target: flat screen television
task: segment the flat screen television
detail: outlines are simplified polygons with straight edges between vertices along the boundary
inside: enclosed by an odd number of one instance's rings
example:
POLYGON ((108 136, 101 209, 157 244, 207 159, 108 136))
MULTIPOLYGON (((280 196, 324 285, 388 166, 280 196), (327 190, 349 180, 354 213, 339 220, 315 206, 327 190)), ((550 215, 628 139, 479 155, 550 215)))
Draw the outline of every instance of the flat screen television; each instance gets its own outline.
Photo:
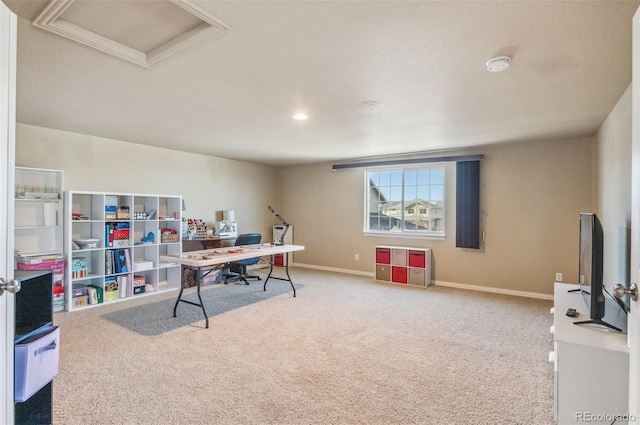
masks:
MULTIPOLYGON (((623 332, 622 327, 620 312, 625 313, 606 291, 603 280, 604 242, 604 233, 601 223, 596 214, 592 213, 580 213, 579 218, 580 245, 579 250, 579 291, 583 296, 589 312, 590 320, 578 321, 573 324, 591 324, 600 325, 619 332, 623 332), (605 320, 605 313, 610 309, 614 324, 605 320)), ((622 318, 624 323, 626 329, 626 318, 622 318)))

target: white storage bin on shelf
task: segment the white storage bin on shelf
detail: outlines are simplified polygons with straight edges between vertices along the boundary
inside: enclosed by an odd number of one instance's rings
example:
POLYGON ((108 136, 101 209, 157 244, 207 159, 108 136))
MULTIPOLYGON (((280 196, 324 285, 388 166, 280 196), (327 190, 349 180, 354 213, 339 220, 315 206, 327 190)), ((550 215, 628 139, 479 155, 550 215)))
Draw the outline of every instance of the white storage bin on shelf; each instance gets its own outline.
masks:
POLYGON ((181 224, 182 198, 178 196, 70 191, 66 195, 66 213, 65 246, 68 258, 67 269, 67 310, 71 311, 163 292, 181 288, 181 266, 177 263, 163 263, 159 261, 160 255, 181 253, 181 224), (144 278, 144 292, 136 287, 134 273, 144 278), (173 233, 176 237, 170 240, 160 237, 165 233, 173 233))
POLYGON ((59 354, 59 340, 60 338, 58 326, 47 326, 42 328, 39 332, 15 345, 15 397, 15 402, 24 402, 53 379, 58 374, 59 354))

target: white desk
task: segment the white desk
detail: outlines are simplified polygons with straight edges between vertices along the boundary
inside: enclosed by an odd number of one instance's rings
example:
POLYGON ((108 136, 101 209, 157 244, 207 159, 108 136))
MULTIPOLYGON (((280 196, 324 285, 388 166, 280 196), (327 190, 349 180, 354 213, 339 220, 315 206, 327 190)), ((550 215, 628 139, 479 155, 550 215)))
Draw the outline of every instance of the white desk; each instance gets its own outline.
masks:
MULTIPOLYGON (((554 364, 555 398, 555 411, 557 423, 563 425, 579 423, 609 424, 613 421, 603 415, 622 415, 628 412, 628 393, 629 359, 626 335, 601 327, 589 325, 574 325, 573 322, 589 319, 589 312, 580 293, 567 291, 577 289, 579 285, 555 283, 554 294, 554 325, 551 331, 554 335, 554 351, 549 355, 554 364), (568 308, 574 308, 580 313, 580 317, 572 318, 565 315, 568 308), (598 416, 586 417, 590 414, 602 416, 602 422, 598 416)), ((605 308, 614 310, 618 306, 610 302, 605 308)))
POLYGON ((266 291, 266 285, 269 279, 275 279, 288 281, 293 289, 293 296, 296 296, 295 288, 289 275, 288 266, 288 253, 305 250, 305 246, 295 245, 283 245, 259 244, 261 245, 239 246, 193 251, 185 253, 172 254, 168 254, 160 256, 161 260, 177 263, 193 268, 196 272, 197 292, 199 303, 197 303, 182 299, 184 286, 181 282, 180 292, 174 308, 174 317, 176 317, 178 304, 182 302, 196 306, 201 307, 206 321, 206 328, 209 327, 208 317, 200 295, 200 289, 203 271, 210 271, 224 267, 228 263, 236 261, 258 257, 271 256, 278 254, 287 254, 287 261, 284 262, 287 278, 283 278, 272 276, 274 261, 270 261, 270 270, 262 289, 266 291))

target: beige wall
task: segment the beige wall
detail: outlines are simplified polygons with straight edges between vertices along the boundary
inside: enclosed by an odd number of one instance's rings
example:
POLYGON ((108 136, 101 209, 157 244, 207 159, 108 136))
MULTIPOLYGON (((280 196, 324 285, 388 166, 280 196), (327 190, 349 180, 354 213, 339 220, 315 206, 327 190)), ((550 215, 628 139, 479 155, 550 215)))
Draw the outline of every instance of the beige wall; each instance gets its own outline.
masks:
POLYGON ((484 228, 488 238, 481 251, 455 249, 455 165, 447 164, 447 189, 446 240, 428 240, 363 236, 364 181, 362 169, 333 171, 328 163, 277 168, 133 144, 125 142, 19 124, 17 130, 16 164, 20 166, 63 169, 65 189, 182 195, 187 205, 185 216, 213 222, 217 211, 234 208, 241 232, 259 231, 270 240, 271 225, 277 223, 265 207, 271 205, 294 225, 294 242, 306 245, 306 251, 296 254, 294 262, 321 268, 369 274, 373 271, 373 247, 380 244, 427 247, 433 248, 436 282, 492 287, 500 289, 551 294, 555 273, 562 272, 567 283, 577 278, 577 216, 579 212, 597 210, 606 230, 605 248, 608 258, 605 262, 605 281, 618 281, 628 276, 628 248, 626 244, 629 210, 631 100, 628 89, 594 139, 513 143, 455 152, 451 154, 484 154, 483 169, 484 228))
POLYGON ((484 223, 487 239, 482 251, 455 249, 455 164, 448 163, 446 173, 447 185, 446 240, 431 240, 375 237, 363 235, 364 178, 362 169, 334 171, 328 163, 280 168, 282 215, 295 226, 294 242, 305 245, 308 249, 296 255, 296 263, 308 264, 322 268, 351 270, 372 274, 374 246, 382 244, 433 248, 435 270, 434 279, 441 283, 476 285, 511 290, 552 294, 555 272, 563 272, 565 281, 575 281, 577 277, 578 213, 592 208, 592 139, 501 144, 451 154, 484 154, 483 173, 484 223))
POLYGON ((276 222, 266 206, 270 204, 277 208, 279 199, 277 173, 274 167, 156 148, 119 141, 19 124, 16 130, 16 165, 21 166, 64 170, 64 190, 102 191, 183 196, 187 209, 183 212, 185 217, 203 219, 208 223, 214 223, 218 211, 233 209, 240 233, 259 232, 271 242, 271 226, 276 222))
POLYGON ((632 127, 631 110, 631 84, 596 134, 594 176, 597 212, 602 224, 605 236, 604 245, 604 258, 603 269, 605 286, 611 288, 617 283, 629 284, 630 258, 631 196, 631 154, 632 146, 631 131, 632 127))

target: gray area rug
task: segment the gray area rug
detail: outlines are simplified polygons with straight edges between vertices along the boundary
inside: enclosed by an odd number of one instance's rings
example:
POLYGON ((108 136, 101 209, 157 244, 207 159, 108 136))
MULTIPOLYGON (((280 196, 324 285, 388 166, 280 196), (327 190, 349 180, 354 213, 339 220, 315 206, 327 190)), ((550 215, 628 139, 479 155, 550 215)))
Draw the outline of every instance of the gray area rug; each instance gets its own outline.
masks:
MULTIPOLYGON (((174 297, 163 300, 108 313, 101 317, 139 334, 148 336, 157 335, 200 322, 204 319, 204 315, 200 307, 181 302, 177 308, 177 317, 173 318, 173 310, 178 294, 177 290, 174 297)), ((265 292, 263 288, 264 280, 247 285, 239 283, 227 284, 218 284, 202 289, 200 293, 206 311, 209 318, 265 300, 286 293, 293 295, 291 287, 288 283, 269 283, 265 292)), ((189 288, 184 291, 182 298, 192 302, 198 302, 196 288, 189 288)), ((304 285, 294 285, 297 291, 304 285)), ((204 323, 197 325, 204 327, 204 323)))

